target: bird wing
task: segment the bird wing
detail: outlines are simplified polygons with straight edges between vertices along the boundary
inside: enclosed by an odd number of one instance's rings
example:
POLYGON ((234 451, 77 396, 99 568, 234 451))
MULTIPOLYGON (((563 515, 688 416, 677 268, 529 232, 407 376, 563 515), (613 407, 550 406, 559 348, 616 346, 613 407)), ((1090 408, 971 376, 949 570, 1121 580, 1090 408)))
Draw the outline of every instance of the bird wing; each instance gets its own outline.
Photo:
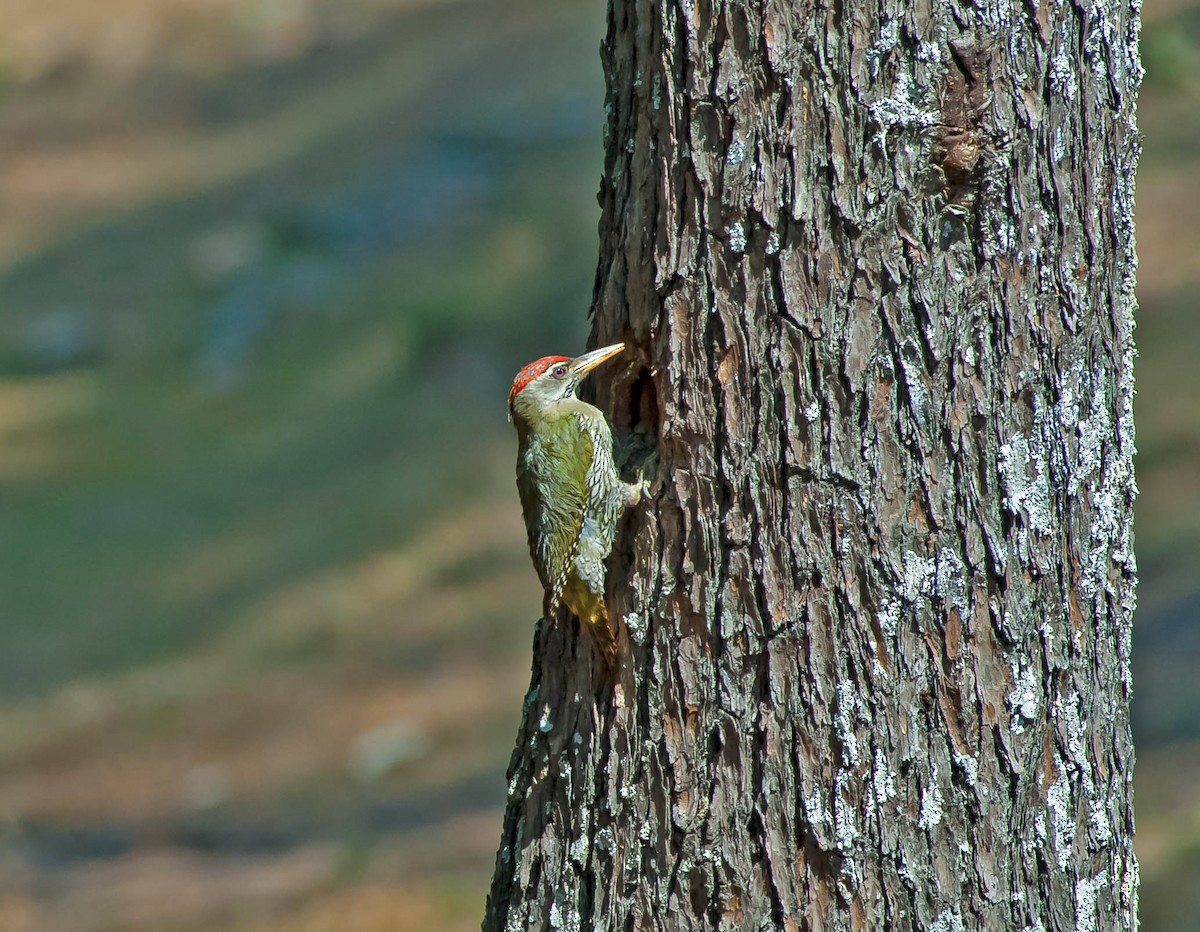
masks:
POLYGON ((584 522, 588 514, 591 494, 589 479, 594 456, 594 443, 589 431, 576 415, 563 419, 567 426, 562 432, 562 461, 556 473, 560 480, 555 485, 553 499, 549 506, 555 510, 553 550, 547 576, 551 583, 550 589, 552 606, 557 604, 566 583, 567 576, 574 564, 579 551, 584 522))
POLYGON ((546 428, 534 442, 539 444, 536 454, 526 457, 524 475, 518 477, 518 486, 528 525, 530 550, 540 578, 551 599, 551 607, 557 605, 567 577, 577 555, 590 493, 588 478, 594 454, 594 442, 578 416, 571 415, 546 428))

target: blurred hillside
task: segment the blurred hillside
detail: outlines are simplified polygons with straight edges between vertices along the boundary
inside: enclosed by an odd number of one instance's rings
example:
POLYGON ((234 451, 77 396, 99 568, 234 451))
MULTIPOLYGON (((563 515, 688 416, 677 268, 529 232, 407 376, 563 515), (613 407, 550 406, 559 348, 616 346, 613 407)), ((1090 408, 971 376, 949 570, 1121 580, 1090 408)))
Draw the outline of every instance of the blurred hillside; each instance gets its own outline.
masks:
POLYGON ((1200 287, 1200 123, 1195 116, 1200 100, 1200 6, 1192 0, 1159 0, 1144 9, 1143 56, 1147 74, 1141 97, 1139 120, 1146 144, 1138 181, 1139 302, 1136 419, 1138 441, 1137 476, 1140 489, 1135 524, 1140 583, 1134 638, 1134 722, 1138 759, 1135 781, 1139 855, 1143 884, 1140 904, 1143 930, 1200 930, 1200 782, 1196 778, 1200 756, 1200 569, 1200 331, 1196 295, 1200 287))
MULTIPOLYGON (((0 929, 476 930, 499 833, 506 766, 527 678, 532 625, 540 604, 511 482, 514 443, 503 406, 512 372, 532 356, 582 347, 597 247, 595 191, 602 161, 601 0, 106 0, 12 0, 0 6, 0 528, 0 929)), ((1199 281, 1200 8, 1164 2, 1146 10, 1145 158, 1140 179, 1139 560, 1143 577, 1137 634, 1138 809, 1145 929, 1200 929, 1200 699, 1200 580, 1200 326, 1191 296, 1199 281)))
POLYGON ((0 846, 0 929, 477 929, 498 835, 506 766, 527 677, 531 624, 541 605, 512 488, 513 445, 504 402, 514 368, 549 348, 582 347, 594 265, 602 96, 597 49, 604 19, 597 4, 552 2, 242 2, 121 0, 95 5, 62 1, 5 4, 0 10, 0 510, 0 846))

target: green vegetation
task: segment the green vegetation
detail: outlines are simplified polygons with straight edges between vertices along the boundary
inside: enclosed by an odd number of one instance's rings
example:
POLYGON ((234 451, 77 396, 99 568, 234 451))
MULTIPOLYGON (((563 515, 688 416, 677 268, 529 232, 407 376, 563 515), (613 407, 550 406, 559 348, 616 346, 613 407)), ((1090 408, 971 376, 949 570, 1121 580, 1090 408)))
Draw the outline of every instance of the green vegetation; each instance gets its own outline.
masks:
MULTIPOLYGON (((499 829, 504 783, 540 600, 511 479, 515 444, 503 404, 513 372, 531 357, 582 348, 595 260, 602 98, 598 54, 603 4, 534 0, 312 0, 284 5, 223 0, 31 4, 0 19, 0 572, 0 929, 477 929, 499 829)), ((1147 904, 1167 903, 1195 867, 1200 809, 1190 758, 1200 737, 1196 565, 1200 552, 1200 344, 1192 297, 1200 281, 1195 10, 1167 6, 1147 14, 1146 156, 1139 186, 1141 268, 1138 555, 1143 573, 1136 662, 1140 835, 1147 904)), ((1196 913, 1148 906, 1144 928, 1198 928, 1196 913)))
POLYGON ((504 401, 514 369, 546 347, 581 348, 595 260, 595 192, 600 162, 599 10, 569 4, 358 3, 356 29, 341 29, 345 6, 312 4, 304 43, 264 54, 255 43, 223 45, 239 14, 208 4, 182 5, 191 24, 204 20, 212 46, 183 30, 127 75, 70 47, 10 86, 0 111, 3 138, 25 137, 31 163, 43 158, 44 184, 0 192, 12 207, 0 221, 0 443, 0 610, 4 648, 0 653, 0 810, 14 828, 0 838, 0 858, 15 867, 0 884, 0 926, 93 923, 90 927, 255 928, 475 928, 482 906, 539 593, 524 551, 504 401), (33 896, 35 878, 54 877, 56 897, 33 896), (337 904, 363 914, 352 927, 337 904))

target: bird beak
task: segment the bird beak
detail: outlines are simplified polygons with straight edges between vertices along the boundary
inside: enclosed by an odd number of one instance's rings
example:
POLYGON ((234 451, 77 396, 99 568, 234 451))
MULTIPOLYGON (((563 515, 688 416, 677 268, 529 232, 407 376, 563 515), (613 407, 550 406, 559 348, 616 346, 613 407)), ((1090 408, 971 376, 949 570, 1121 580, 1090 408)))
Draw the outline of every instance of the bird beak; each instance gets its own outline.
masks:
POLYGON ((626 345, 622 342, 588 352, 576 358, 571 362, 570 370, 575 377, 582 377, 602 363, 622 352, 626 345))

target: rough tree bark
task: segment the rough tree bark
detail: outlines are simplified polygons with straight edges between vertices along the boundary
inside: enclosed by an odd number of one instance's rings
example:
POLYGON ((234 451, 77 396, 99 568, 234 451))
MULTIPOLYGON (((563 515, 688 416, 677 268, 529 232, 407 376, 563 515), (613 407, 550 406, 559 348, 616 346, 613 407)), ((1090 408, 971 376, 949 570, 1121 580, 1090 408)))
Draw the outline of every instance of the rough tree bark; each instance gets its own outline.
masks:
POLYGON ((640 357, 597 380, 618 436, 649 430, 657 438, 662 488, 625 521, 609 574, 610 605, 631 631, 634 656, 614 691, 599 685, 586 641, 563 619, 539 625, 530 693, 509 774, 509 800, 484 929, 571 929, 1109 929, 1135 926, 1137 869, 1132 848, 1130 697, 1133 305, 1138 1, 880 0, 611 0, 604 54, 609 114, 593 336, 597 345, 624 338, 640 357))

